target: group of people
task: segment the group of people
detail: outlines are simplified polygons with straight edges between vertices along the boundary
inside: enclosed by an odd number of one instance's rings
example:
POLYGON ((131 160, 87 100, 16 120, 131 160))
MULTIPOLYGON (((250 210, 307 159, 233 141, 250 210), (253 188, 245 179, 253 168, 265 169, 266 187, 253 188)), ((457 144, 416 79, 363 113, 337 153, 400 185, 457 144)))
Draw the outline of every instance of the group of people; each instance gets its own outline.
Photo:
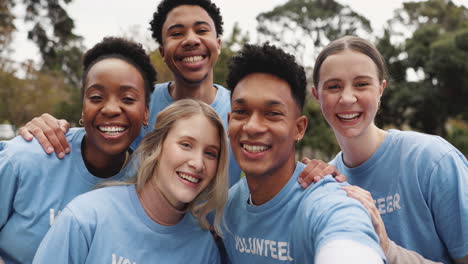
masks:
POLYGON ((230 61, 227 88, 213 83, 213 70, 220 52, 223 21, 218 8, 209 0, 161 0, 150 24, 153 38, 159 43, 159 51, 174 76, 174 81, 155 85, 157 75, 141 45, 123 38, 107 37, 86 52, 83 59, 82 108, 81 128, 70 128, 68 122, 43 114, 20 129, 20 137, 0 143, 0 263, 292 263, 468 263, 468 162, 462 153, 442 138, 415 132, 380 129, 373 123, 387 82, 385 63, 379 51, 368 41, 354 36, 347 36, 333 41, 321 51, 315 62, 312 93, 333 130, 342 151, 328 164, 315 160, 296 161, 295 144, 303 138, 309 121, 302 113, 306 92, 306 73, 293 56, 268 43, 257 45, 246 44, 230 61))

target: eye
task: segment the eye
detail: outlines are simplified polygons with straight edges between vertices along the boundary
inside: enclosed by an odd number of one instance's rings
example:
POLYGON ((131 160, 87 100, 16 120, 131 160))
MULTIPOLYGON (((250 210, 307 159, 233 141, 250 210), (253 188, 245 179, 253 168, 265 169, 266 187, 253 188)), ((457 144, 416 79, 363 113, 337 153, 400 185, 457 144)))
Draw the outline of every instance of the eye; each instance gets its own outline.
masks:
POLYGON ((183 36, 183 33, 181 32, 173 32, 169 34, 171 35, 169 36, 176 37, 183 36))
POLYGON ((204 28, 197 30, 197 33, 202 34, 208 32, 209 32, 209 30, 204 28))
POLYGON ((277 116, 284 115, 280 112, 274 111, 270 111, 269 113, 268 111, 266 115, 271 116, 277 116))
POLYGON ((98 102, 102 100, 103 98, 102 96, 96 95, 92 95, 87 98, 92 102, 98 102))
POLYGON ((218 157, 218 153, 215 151, 206 151, 205 154, 209 157, 213 159, 216 159, 218 157))
POLYGON ((238 115, 242 115, 246 114, 246 111, 242 109, 236 109, 231 112, 238 115))
POLYGON ((337 84, 332 84, 330 85, 329 85, 325 88, 330 89, 331 89, 331 90, 340 88, 341 87, 337 84))
POLYGON ((369 85, 369 83, 367 82, 358 82, 356 85, 356 87, 365 87, 369 85))
POLYGON ((136 99, 127 96, 127 97, 122 98, 122 101, 127 104, 131 104, 137 101, 136 100, 136 99))
POLYGON ((192 147, 190 143, 184 142, 180 142, 182 143, 179 143, 182 147, 187 149, 191 149, 191 147, 192 147))

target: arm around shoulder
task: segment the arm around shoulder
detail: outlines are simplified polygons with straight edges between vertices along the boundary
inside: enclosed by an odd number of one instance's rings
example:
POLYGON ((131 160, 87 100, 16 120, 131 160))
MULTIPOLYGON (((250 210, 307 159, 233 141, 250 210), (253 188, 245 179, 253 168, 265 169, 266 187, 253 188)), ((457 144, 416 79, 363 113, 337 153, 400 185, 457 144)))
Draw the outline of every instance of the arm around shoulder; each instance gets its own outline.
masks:
POLYGON ((386 253, 387 260, 387 264, 440 264, 443 262, 434 262, 423 257, 416 252, 403 248, 394 243, 393 241, 389 240, 388 249, 386 253))

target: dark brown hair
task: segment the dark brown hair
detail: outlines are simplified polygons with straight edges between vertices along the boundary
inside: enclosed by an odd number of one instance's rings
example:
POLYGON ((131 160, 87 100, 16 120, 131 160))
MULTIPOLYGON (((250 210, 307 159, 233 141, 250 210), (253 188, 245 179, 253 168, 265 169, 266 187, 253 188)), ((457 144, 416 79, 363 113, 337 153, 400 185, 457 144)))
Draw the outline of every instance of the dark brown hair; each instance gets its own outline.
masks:
POLYGON ((387 70, 385 62, 381 54, 373 44, 366 40, 362 38, 354 36, 346 36, 333 41, 326 46, 319 54, 315 62, 315 65, 313 71, 313 83, 316 89, 318 88, 320 69, 323 63, 328 56, 336 54, 341 52, 347 49, 361 53, 369 57, 375 64, 377 68, 378 72, 378 77, 380 82, 387 78, 387 70))

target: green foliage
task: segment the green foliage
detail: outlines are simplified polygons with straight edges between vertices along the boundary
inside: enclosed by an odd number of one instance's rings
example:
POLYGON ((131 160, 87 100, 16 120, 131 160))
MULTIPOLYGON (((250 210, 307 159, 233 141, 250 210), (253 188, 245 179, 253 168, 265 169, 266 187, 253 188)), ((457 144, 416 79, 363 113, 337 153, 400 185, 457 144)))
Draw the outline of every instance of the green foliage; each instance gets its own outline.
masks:
POLYGON ((10 43, 12 39, 12 34, 16 29, 14 22, 15 17, 12 12, 13 6, 14 8, 14 3, 11 1, 6 0, 2 0, 1 2, 0 0, 0 53, 6 49, 10 43))
POLYGON ((226 86, 226 80, 228 72, 228 63, 231 57, 235 55, 238 50, 246 43, 249 41, 248 35, 240 29, 238 24, 235 23, 231 34, 229 37, 222 41, 221 46, 221 52, 218 58, 217 64, 214 69, 214 82, 221 85, 226 86))
POLYGON ((445 125, 449 118, 460 116, 464 120, 468 120, 468 110, 464 101, 468 96, 468 46, 465 42, 468 38, 468 9, 462 6, 457 6, 448 0, 430 0, 423 2, 410 2, 404 3, 403 8, 397 11, 395 17, 390 23, 390 28, 379 42, 378 47, 382 52, 389 66, 391 76, 396 76, 395 81, 390 83, 382 100, 382 110, 386 117, 378 117, 378 124, 403 126, 408 125, 412 128, 423 132, 445 136, 446 132, 445 125), (414 32, 396 49, 392 48, 389 40, 391 35, 404 35, 392 29, 401 22, 408 28, 413 28, 414 32), (410 83, 403 77, 409 68, 420 73, 420 78, 410 83))
POLYGON ((33 118, 47 112, 52 113, 56 104, 64 100, 69 99, 67 85, 62 75, 51 72, 46 73, 38 71, 27 65, 25 70, 27 71, 26 78, 22 79, 17 78, 13 72, 0 70, 0 101, 0 120, 7 120, 18 128, 33 118))
POLYGON ((468 122, 463 121, 461 120, 453 119, 448 122, 448 128, 449 126, 448 133, 446 139, 460 150, 465 156, 466 157, 468 157, 468 122))
POLYGON ((296 148, 299 153, 299 158, 305 157, 326 160, 331 160, 339 150, 339 147, 336 141, 333 131, 326 122, 321 113, 320 107, 316 101, 310 95, 306 100, 303 113, 307 118, 309 123, 305 134, 303 140, 296 144, 296 148))
POLYGON ((260 42, 269 41, 275 44, 279 44, 286 50, 295 54, 299 60, 303 60, 309 51, 315 53, 330 41, 345 35, 355 34, 359 31, 367 32, 371 32, 371 26, 369 20, 355 12, 348 5, 343 5, 333 0, 290 0, 284 4, 276 7, 271 11, 259 14, 257 17, 258 24, 257 28, 260 42))

